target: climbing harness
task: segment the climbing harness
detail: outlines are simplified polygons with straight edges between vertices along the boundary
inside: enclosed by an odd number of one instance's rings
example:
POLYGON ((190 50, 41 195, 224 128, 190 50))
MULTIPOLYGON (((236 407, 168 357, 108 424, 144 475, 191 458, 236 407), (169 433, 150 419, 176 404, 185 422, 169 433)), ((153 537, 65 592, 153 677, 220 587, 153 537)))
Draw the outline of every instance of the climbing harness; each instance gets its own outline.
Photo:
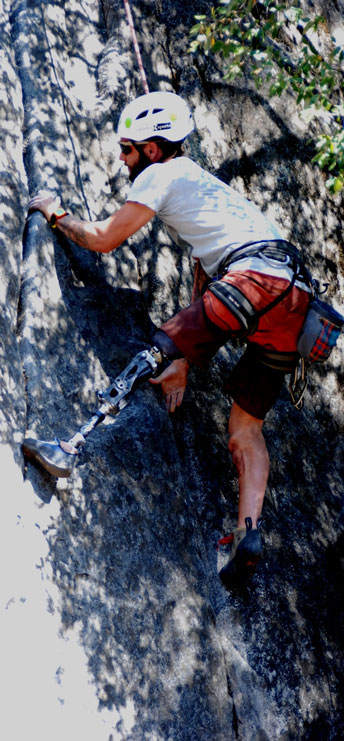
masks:
POLYGON ((244 339, 255 332, 258 326, 259 319, 266 313, 271 310, 287 296, 292 289, 296 279, 296 272, 285 290, 265 307, 263 309, 257 310, 239 288, 233 285, 219 281, 209 286, 209 291, 215 295, 231 312, 237 318, 242 330, 241 339, 244 339))
POLYGON ((139 382, 155 375, 159 366, 163 361, 164 357, 158 347, 153 346, 150 350, 144 350, 138 353, 129 364, 111 384, 108 388, 98 394, 102 403, 100 407, 92 416, 73 436, 69 441, 58 440, 50 441, 37 440, 30 438, 25 439, 22 448, 26 457, 42 465, 48 472, 57 477, 68 477, 73 471, 80 449, 85 444, 87 436, 110 414, 118 414, 129 402, 132 392, 139 382))
POLYGON ((301 257, 296 247, 290 243, 283 240, 270 240, 270 241, 246 243, 232 252, 223 262, 215 279, 208 287, 209 291, 215 295, 235 316, 241 327, 241 339, 244 340, 256 331, 260 318, 286 298, 298 277, 310 286, 313 280, 304 265, 301 257), (272 259, 284 264, 293 270, 293 277, 285 290, 261 310, 257 310, 238 287, 220 280, 227 272, 231 265, 238 261, 251 256, 272 259))
POLYGON ((289 265, 289 258, 300 266, 306 275, 308 280, 312 280, 309 272, 305 267, 298 249, 291 243, 285 240, 277 240, 269 240, 248 242, 233 250, 223 261, 220 267, 218 278, 223 276, 228 269, 230 265, 239 260, 252 256, 264 256, 267 258, 283 262, 289 265))
POLYGON ((149 94, 149 89, 146 76, 138 43, 131 11, 129 0, 123 0, 126 14, 132 37, 134 49, 136 54, 142 82, 145 94, 149 94))
POLYGON ((260 317, 272 309, 285 298, 292 289, 298 278, 310 288, 312 294, 302 330, 297 343, 297 353, 288 354, 268 351, 260 347, 258 361, 274 369, 292 373, 289 389, 292 403, 298 409, 302 409, 307 383, 307 366, 315 362, 325 362, 335 346, 344 323, 344 317, 323 301, 318 298, 320 292, 318 283, 313 278, 304 264, 299 252, 294 245, 283 240, 273 240, 261 242, 250 242, 236 249, 223 261, 215 280, 208 288, 231 312, 236 317, 241 327, 240 338, 243 342, 256 331, 260 317), (286 289, 263 309, 257 310, 243 293, 235 286, 220 280, 227 272, 230 266, 237 261, 251 256, 263 257, 283 263, 293 270, 293 277, 286 289))

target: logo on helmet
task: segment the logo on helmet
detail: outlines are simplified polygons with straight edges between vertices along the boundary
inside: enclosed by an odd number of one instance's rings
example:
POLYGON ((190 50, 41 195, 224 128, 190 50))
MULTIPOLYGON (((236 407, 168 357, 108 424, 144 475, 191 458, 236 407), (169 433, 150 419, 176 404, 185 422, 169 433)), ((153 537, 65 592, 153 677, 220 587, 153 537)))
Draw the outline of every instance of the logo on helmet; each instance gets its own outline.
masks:
POLYGON ((172 126, 171 123, 162 123, 154 125, 154 131, 158 131, 171 129, 172 126))

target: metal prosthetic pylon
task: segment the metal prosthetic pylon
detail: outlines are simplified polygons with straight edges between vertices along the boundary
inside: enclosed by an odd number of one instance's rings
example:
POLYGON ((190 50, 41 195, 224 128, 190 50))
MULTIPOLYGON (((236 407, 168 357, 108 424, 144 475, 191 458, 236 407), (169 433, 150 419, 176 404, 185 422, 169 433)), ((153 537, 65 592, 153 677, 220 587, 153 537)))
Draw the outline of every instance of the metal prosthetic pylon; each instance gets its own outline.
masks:
POLYGON ((155 375, 158 367, 164 358, 158 347, 153 347, 149 350, 144 350, 137 354, 130 363, 105 391, 99 393, 99 397, 103 402, 100 407, 84 425, 73 436, 69 441, 58 440, 48 441, 26 438, 23 443, 22 448, 24 455, 30 460, 38 464, 54 476, 64 478, 69 477, 73 470, 77 461, 80 449, 85 444, 87 436, 110 414, 118 414, 127 404, 131 394, 138 382, 155 375))

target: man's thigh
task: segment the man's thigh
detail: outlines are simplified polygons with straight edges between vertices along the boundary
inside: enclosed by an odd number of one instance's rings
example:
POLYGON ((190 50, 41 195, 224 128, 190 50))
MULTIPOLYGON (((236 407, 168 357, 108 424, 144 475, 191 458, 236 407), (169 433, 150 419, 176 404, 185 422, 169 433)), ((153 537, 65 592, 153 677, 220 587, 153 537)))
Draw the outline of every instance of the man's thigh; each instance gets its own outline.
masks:
MULTIPOLYGON (((286 372, 291 372, 295 366, 298 358, 296 350, 297 338, 303 324, 309 301, 309 294, 294 286, 286 298, 260 319, 257 330, 249 338, 248 346, 237 364, 231 372, 224 389, 244 411, 259 419, 263 419, 278 397, 282 388, 286 372), (266 353, 273 355, 273 360, 266 357, 266 353)), ((207 364, 220 347, 232 339, 242 336, 238 320, 211 292, 207 291, 204 296, 176 315, 162 326, 161 330, 169 336, 183 355, 192 363, 202 366, 207 364)), ((224 277, 239 286, 258 310, 264 307, 278 295, 284 291, 288 282, 248 271, 247 273, 233 273, 224 277)))
POLYGON ((284 381, 286 373, 284 370, 278 370, 265 365, 259 358, 256 346, 248 344, 242 356, 230 373, 223 390, 236 402, 239 407, 252 416, 259 420, 263 420, 268 412, 272 407, 280 394, 284 381))
POLYGON ((163 332, 171 339, 182 355, 186 357, 188 361, 202 367, 208 364, 219 348, 228 342, 232 338, 232 333, 229 328, 223 330, 209 320, 204 307, 203 297, 181 311, 161 326, 159 330, 163 332))

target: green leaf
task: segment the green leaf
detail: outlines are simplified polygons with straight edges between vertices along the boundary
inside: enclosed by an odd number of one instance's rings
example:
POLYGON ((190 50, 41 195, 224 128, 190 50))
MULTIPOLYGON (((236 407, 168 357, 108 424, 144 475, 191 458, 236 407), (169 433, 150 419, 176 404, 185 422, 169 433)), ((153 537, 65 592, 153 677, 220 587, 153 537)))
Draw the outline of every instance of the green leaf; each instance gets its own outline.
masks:
POLYGON ((343 50, 341 46, 338 46, 332 51, 331 56, 333 57, 343 52, 343 50))
POLYGON ((209 8, 208 15, 201 14, 194 16, 196 23, 190 30, 190 37, 194 37, 190 43, 189 52, 220 55, 226 60, 223 66, 224 79, 232 80, 248 71, 257 88, 264 82, 269 82, 268 96, 281 95, 288 89, 304 111, 308 121, 312 119, 320 132, 314 143, 317 152, 312 161, 323 169, 334 174, 329 180, 333 192, 342 188, 344 181, 344 133, 342 125, 344 107, 341 103, 343 87, 343 72, 340 66, 344 59, 344 49, 332 37, 326 44, 327 51, 318 53, 314 45, 312 35, 307 36, 308 32, 316 32, 320 24, 326 22, 322 16, 308 17, 304 16, 298 0, 227 0, 219 0, 219 5, 209 8), (297 26, 301 33, 301 41, 297 35, 287 50, 284 46, 280 32, 287 24, 291 30, 297 26), (255 7, 263 12, 251 14, 255 7))
POLYGON ((225 52, 226 50, 226 46, 224 42, 220 41, 216 41, 210 46, 212 53, 216 53, 220 51, 225 52))
POLYGON ((344 184, 343 182, 343 178, 339 176, 329 178, 326 182, 327 187, 334 193, 337 193, 342 190, 344 184))

